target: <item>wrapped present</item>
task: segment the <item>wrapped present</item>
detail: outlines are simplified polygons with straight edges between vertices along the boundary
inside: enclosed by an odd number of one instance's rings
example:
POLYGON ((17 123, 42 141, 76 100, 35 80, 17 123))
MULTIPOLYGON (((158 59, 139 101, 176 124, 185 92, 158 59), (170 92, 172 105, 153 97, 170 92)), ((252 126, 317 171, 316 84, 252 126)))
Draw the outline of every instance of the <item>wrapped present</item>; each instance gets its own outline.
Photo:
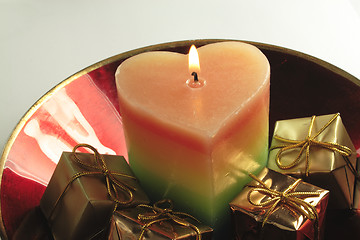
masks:
POLYGON ((172 201, 167 199, 156 202, 153 206, 151 206, 142 204, 134 208, 124 209, 114 212, 109 231, 108 240, 133 239, 145 240, 146 239, 188 239, 201 240, 211 239, 213 230, 209 227, 203 224, 187 213, 177 212, 173 211, 172 206, 172 201))
POLYGON ((268 168, 287 174, 297 178, 301 178, 305 181, 322 188, 330 190, 329 208, 334 209, 350 209, 353 203, 354 187, 356 176, 356 152, 353 144, 343 124, 339 113, 335 114, 309 117, 287 120, 277 121, 275 127, 269 155, 268 168))
POLYGON ((63 152, 59 162, 48 185, 40 202, 41 209, 47 220, 55 239, 97 239, 106 229, 116 208, 129 207, 149 203, 148 198, 141 188, 124 158, 122 156, 108 155, 100 155, 95 148, 86 144, 79 144, 74 148, 73 152, 63 152), (88 148, 92 150, 95 154, 75 152, 79 147, 88 148))
POLYGON ((356 161, 357 171, 356 181, 354 195, 354 201, 353 208, 356 209, 360 210, 360 157, 357 157, 356 161))
POLYGON ((236 239, 241 240, 260 239, 264 240, 269 239, 303 240, 307 239, 314 240, 322 239, 324 232, 324 221, 326 209, 328 201, 329 191, 325 190, 304 182, 300 179, 296 179, 269 169, 264 168, 257 177, 252 174, 253 179, 230 204, 235 230, 236 239))
POLYGON ((21 222, 20 226, 17 228, 15 233, 13 237, 11 238, 14 240, 25 240, 23 239, 32 240, 53 240, 53 239, 52 235, 45 218, 42 213, 39 207, 38 206, 28 212, 25 216, 21 222))

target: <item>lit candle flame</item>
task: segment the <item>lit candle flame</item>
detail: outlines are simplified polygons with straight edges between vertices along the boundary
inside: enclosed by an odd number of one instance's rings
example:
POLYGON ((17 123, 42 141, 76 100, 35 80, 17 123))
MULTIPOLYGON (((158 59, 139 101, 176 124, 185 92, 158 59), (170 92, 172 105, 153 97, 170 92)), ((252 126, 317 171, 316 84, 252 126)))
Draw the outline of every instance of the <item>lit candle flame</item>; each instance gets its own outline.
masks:
POLYGON ((191 75, 193 72, 198 73, 200 72, 200 68, 199 57, 198 52, 195 46, 193 45, 192 45, 189 51, 188 59, 189 65, 189 71, 191 75))

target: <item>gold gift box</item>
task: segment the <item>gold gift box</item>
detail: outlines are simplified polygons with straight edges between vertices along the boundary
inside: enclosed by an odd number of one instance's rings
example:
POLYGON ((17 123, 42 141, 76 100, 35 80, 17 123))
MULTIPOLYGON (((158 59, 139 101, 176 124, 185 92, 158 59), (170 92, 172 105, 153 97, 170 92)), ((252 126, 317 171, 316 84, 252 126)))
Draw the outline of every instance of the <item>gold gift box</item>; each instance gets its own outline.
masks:
POLYGON ((269 154, 268 168, 293 176, 297 178, 301 178, 305 181, 322 188, 330 190, 329 208, 338 209, 347 209, 351 208, 353 204, 354 192, 356 160, 356 150, 341 120, 340 114, 329 114, 331 115, 314 116, 311 118, 302 118, 277 121, 275 125, 274 133, 269 154))
MULTIPOLYGON (((122 156, 110 155, 101 155, 107 169, 114 174, 114 178, 132 188, 133 200, 125 205, 117 204, 109 195, 109 190, 112 191, 115 189, 109 189, 105 180, 105 174, 100 171, 89 168, 79 163, 86 163, 86 165, 91 165, 96 163, 96 155, 88 153, 76 153, 79 162, 75 158, 74 152, 63 152, 62 156, 44 193, 40 202, 40 207, 50 226, 54 239, 62 239, 66 240, 77 239, 94 239, 106 230, 116 206, 119 208, 135 206, 139 204, 148 204, 149 200, 136 179, 126 161, 122 156), (90 173, 91 174, 79 177, 74 180, 74 177, 84 173, 90 173), (130 177, 117 176, 116 174, 122 174, 130 177)), ((117 200, 125 201, 129 198, 128 194, 116 186, 117 200)))
POLYGON ((144 240, 148 239, 167 240, 173 239, 184 240, 195 240, 199 239, 206 240, 211 240, 212 238, 213 229, 199 222, 189 214, 180 212, 172 211, 172 207, 158 210, 154 207, 153 209, 139 205, 138 207, 119 210, 114 213, 111 222, 107 240, 134 239, 139 239, 144 240), (141 214, 146 219, 141 219, 141 214))
POLYGON ((268 240, 276 239, 299 240, 315 240, 322 239, 324 235, 324 224, 329 195, 329 191, 320 188, 310 184, 300 181, 292 191, 288 190, 298 180, 291 177, 272 170, 265 167, 256 177, 265 184, 267 188, 274 190, 280 195, 278 196, 271 194, 273 193, 265 194, 256 188, 263 189, 260 183, 254 180, 247 185, 230 203, 235 234, 235 239, 239 240, 258 239, 268 240), (317 217, 313 219, 309 219, 294 207, 293 204, 304 210, 304 206, 297 203, 297 199, 301 199, 316 213, 317 217), (295 194, 296 199, 292 198, 292 202, 280 199, 284 193, 295 194), (272 208, 277 200, 276 197, 278 197, 278 201, 274 208, 272 208), (254 191, 252 195, 250 191, 254 191), (252 199, 250 203, 249 197, 252 199), (270 204, 265 203, 271 201, 270 204))

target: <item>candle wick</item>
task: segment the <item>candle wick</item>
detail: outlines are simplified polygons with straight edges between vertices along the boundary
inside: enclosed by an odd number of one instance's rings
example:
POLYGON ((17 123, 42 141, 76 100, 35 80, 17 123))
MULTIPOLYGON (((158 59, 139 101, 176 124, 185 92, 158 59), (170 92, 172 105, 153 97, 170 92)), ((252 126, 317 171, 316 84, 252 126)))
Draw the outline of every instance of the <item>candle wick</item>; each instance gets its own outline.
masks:
POLYGON ((198 82, 198 74, 196 72, 192 72, 192 74, 190 75, 194 76, 194 81, 197 82, 198 82))

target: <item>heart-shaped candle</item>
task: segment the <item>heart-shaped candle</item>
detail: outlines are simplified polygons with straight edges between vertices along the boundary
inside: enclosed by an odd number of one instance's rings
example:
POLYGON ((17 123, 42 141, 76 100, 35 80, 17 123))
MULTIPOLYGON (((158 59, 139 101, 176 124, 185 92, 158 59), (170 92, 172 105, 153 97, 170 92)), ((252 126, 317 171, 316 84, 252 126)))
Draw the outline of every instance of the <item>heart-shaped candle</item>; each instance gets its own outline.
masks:
POLYGON ((146 52, 125 60, 116 71, 116 79, 121 115, 123 120, 130 164, 134 172, 153 200, 158 200, 165 197, 173 199, 176 206, 184 209, 215 228, 228 221, 228 204, 249 180, 248 172, 256 174, 266 165, 268 144, 269 84, 270 67, 266 57, 254 46, 240 42, 219 42, 198 48, 201 71, 188 69, 188 55, 171 52, 146 52), (193 71, 198 74, 191 75, 193 71))

